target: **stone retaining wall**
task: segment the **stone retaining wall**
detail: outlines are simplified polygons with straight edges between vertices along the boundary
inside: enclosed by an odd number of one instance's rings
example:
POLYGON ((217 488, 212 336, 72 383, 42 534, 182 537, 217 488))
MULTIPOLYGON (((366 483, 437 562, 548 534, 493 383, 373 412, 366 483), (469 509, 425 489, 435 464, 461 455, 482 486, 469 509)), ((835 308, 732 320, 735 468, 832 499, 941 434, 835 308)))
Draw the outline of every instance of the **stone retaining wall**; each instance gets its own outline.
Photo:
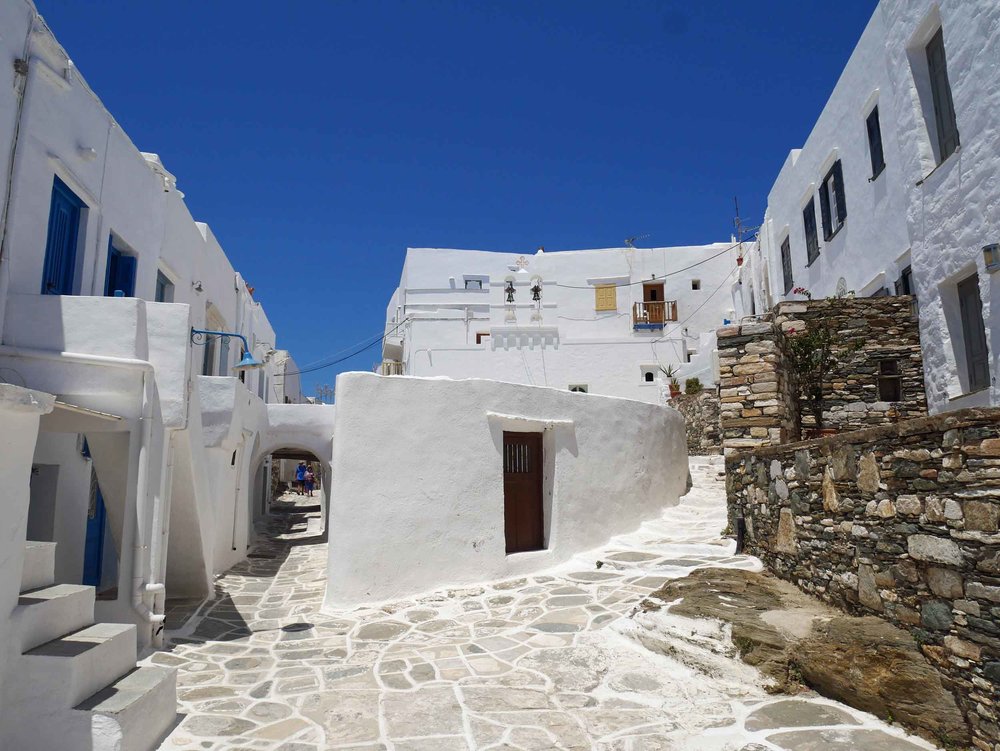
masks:
POLYGON ((712 389, 696 394, 682 394, 670 400, 669 406, 674 407, 684 416, 686 424, 688 455, 708 455, 721 453, 720 412, 719 395, 712 389))
POLYGON ((820 439, 734 454, 727 459, 727 485, 731 529, 738 529, 738 519, 744 521, 746 552, 760 557, 772 572, 820 598, 853 614, 875 614, 911 631, 926 656, 940 671, 943 684, 954 692, 979 749, 1000 751, 1000 503, 1000 409, 970 409, 820 439))

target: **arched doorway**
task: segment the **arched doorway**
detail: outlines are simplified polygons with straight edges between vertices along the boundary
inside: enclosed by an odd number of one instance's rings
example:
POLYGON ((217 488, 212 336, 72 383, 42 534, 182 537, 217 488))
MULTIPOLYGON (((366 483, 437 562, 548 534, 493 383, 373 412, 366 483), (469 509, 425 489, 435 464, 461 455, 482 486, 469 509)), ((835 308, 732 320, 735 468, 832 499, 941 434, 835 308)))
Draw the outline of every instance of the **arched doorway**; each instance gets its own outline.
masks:
POLYGON ((255 525, 267 516, 294 514, 301 523, 292 525, 292 531, 311 537, 325 536, 328 504, 330 475, 329 462, 323 460, 312 451, 304 447, 284 446, 270 449, 269 453, 260 455, 252 472, 251 508, 255 525), (310 477, 312 481, 311 491, 307 485, 310 477))

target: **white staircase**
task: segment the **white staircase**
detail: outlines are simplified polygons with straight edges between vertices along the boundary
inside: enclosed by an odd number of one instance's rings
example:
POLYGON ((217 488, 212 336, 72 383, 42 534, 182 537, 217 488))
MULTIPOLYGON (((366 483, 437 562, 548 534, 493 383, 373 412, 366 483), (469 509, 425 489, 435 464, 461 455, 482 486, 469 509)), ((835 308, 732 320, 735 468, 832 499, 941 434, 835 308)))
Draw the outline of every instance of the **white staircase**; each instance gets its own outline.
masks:
POLYGON ((20 597, 11 618, 21 653, 12 672, 17 675, 11 716, 20 719, 5 729, 5 737, 18 751, 85 748, 92 751, 146 751, 152 749, 173 724, 176 714, 176 675, 173 669, 150 666, 136 667, 137 652, 136 629, 132 624, 94 623, 94 587, 54 583, 55 543, 26 542, 20 597))

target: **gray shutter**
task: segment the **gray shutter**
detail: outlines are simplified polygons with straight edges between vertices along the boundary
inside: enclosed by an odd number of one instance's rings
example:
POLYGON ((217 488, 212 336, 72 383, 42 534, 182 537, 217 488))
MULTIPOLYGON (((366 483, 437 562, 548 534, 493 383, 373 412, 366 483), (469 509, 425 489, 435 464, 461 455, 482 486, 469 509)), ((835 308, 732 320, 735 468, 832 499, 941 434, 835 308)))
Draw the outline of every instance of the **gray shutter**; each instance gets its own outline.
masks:
POLYGON ((982 304, 980 295, 978 274, 974 274, 958 284, 958 293, 968 372, 969 390, 974 391, 985 388, 989 385, 988 349, 982 312, 982 304))
POLYGON ((830 205, 828 193, 828 187, 825 179, 820 188, 821 211, 823 227, 823 235, 825 240, 829 240, 832 235, 830 205))
POLYGON ((842 168, 842 164, 839 159, 834 165, 832 170, 834 187, 836 194, 838 218, 841 224, 844 222, 847 216, 846 201, 842 168))
POLYGON ((957 122, 947 70, 946 59, 943 37, 943 29, 939 29, 927 46, 926 50, 938 138, 940 161, 947 159, 959 146, 959 137, 957 122))

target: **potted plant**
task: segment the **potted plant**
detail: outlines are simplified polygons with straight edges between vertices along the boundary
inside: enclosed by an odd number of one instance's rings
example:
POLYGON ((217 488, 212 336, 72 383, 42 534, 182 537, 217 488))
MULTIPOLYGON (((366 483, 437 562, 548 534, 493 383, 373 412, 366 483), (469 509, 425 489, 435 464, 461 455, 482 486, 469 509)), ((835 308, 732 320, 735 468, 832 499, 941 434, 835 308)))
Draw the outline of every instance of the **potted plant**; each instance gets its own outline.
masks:
POLYGON ((675 377, 671 377, 669 382, 669 386, 670 394, 672 399, 677 398, 681 393, 681 388, 679 380, 675 377))

